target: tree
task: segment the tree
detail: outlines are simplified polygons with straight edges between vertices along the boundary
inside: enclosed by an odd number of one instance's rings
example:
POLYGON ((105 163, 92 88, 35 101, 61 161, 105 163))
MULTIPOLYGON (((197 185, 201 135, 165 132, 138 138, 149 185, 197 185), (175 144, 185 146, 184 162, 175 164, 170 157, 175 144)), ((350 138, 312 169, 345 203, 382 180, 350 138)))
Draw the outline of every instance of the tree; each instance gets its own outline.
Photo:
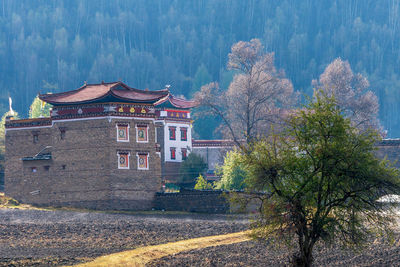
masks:
POLYGON ((211 83, 202 87, 195 97, 200 104, 209 108, 209 111, 221 117, 224 123, 222 132, 227 133, 236 140, 245 138, 248 143, 252 140, 267 133, 270 127, 271 123, 276 123, 281 109, 293 103, 293 87, 290 81, 284 77, 284 73, 277 70, 274 65, 274 55, 265 53, 263 47, 258 39, 253 39, 249 42, 245 42, 241 41, 233 45, 229 55, 228 68, 237 72, 226 92, 221 91, 217 83, 211 83))
POLYGON ((204 161, 204 160, 201 156, 194 153, 190 153, 186 159, 182 163, 179 172, 179 178, 178 182, 181 187, 188 187, 193 188, 196 181, 196 179, 199 175, 203 174, 207 167, 207 165, 204 161))
POLYGON ((259 218, 253 226, 255 237, 266 238, 278 241, 284 240, 291 244, 297 244, 297 252, 293 255, 292 264, 296 266, 310 266, 313 260, 312 251, 317 242, 338 242, 344 246, 362 246, 370 235, 379 233, 388 235, 394 229, 396 221, 395 214, 389 206, 385 206, 376 201, 382 195, 400 193, 399 171, 391 167, 387 161, 377 159, 374 155, 374 145, 378 138, 377 133, 372 130, 361 132, 351 124, 349 120, 342 115, 342 110, 333 97, 316 94, 315 102, 309 103, 307 107, 288 119, 285 135, 274 136, 254 143, 251 148, 243 153, 242 161, 249 175, 246 181, 249 192, 264 192, 259 218))
POLYGON ((212 184, 207 182, 204 178, 203 175, 200 174, 197 179, 194 188, 196 190, 211 190, 213 189, 213 185, 212 184))
POLYGON ((245 183, 244 181, 246 177, 246 172, 243 166, 240 161, 240 155, 239 151, 233 150, 235 151, 229 151, 225 156, 223 165, 219 167, 217 173, 221 176, 220 180, 216 182, 216 189, 229 190, 243 190, 245 187, 245 183))
POLYGON ((317 88, 322 90, 330 96, 335 96, 339 105, 343 111, 346 117, 350 118, 350 119, 354 125, 361 129, 366 129, 370 127, 379 129, 379 123, 378 119, 379 105, 377 96, 372 91, 368 90, 369 86, 368 80, 362 75, 360 73, 354 74, 348 61, 337 58, 325 68, 318 81, 313 80, 313 85, 317 88))
POLYGON ((40 100, 38 96, 36 96, 33 101, 30 107, 29 112, 29 118, 33 118, 48 117, 50 116, 50 108, 53 106, 40 100))

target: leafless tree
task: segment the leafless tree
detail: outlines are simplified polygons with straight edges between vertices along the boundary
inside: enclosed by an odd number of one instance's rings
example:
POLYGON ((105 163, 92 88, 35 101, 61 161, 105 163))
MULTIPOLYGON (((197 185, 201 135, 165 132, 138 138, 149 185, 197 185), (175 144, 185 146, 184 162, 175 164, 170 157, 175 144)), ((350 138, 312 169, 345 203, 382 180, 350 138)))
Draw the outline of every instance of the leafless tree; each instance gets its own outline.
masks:
POLYGON ((329 96, 334 96, 338 103, 345 113, 344 115, 352 121, 353 125, 360 129, 374 128, 380 130, 380 125, 377 117, 379 109, 379 105, 377 96, 372 91, 368 90, 369 84, 368 79, 359 73, 355 74, 353 72, 348 61, 337 58, 325 68, 324 72, 320 76, 319 81, 313 80, 312 84, 317 89, 321 89, 329 96))
POLYGON ((249 143, 256 138, 267 135, 271 125, 277 123, 284 110, 296 100, 292 84, 285 76, 283 72, 276 69, 274 65, 274 53, 265 53, 263 47, 258 39, 253 39, 249 42, 245 42, 241 41, 233 45, 229 55, 228 68, 237 72, 227 91, 223 92, 219 87, 217 83, 211 83, 202 87, 195 97, 200 104, 209 108, 212 113, 221 117, 223 121, 222 132, 235 140, 244 139, 249 143))

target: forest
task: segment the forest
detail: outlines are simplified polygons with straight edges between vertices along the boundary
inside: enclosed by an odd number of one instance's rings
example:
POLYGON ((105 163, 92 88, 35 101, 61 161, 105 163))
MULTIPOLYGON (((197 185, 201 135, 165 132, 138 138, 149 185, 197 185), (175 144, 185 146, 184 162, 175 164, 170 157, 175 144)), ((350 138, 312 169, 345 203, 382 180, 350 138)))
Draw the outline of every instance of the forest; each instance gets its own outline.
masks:
MULTIPOLYGON (((216 80, 222 88, 226 90, 235 74, 226 67, 231 46, 240 40, 248 41, 254 38, 260 39, 267 52, 275 52, 275 65, 283 71, 303 97, 313 93, 312 80, 318 79, 328 64, 338 57, 349 62, 354 72, 359 73, 368 78, 371 90, 379 97, 379 118, 389 137, 400 137, 400 79, 398 66, 400 62, 400 0, 341 0, 329 1, 305 0, 301 1, 293 0, 274 1, 270 0, 199 0, 193 1, 165 0, 100 0, 96 1, 58 0, 0 0, 0 112, 8 111, 8 97, 12 96, 14 109, 23 117, 28 116, 29 106, 38 93, 57 92, 75 89, 87 82, 92 83, 121 80, 133 87, 152 90, 164 88, 165 84, 170 84, 172 93, 190 98, 203 85, 216 80)), ((197 138, 218 138, 209 129, 211 123, 207 122, 208 129, 202 131, 204 121, 199 120, 197 126, 197 138)))

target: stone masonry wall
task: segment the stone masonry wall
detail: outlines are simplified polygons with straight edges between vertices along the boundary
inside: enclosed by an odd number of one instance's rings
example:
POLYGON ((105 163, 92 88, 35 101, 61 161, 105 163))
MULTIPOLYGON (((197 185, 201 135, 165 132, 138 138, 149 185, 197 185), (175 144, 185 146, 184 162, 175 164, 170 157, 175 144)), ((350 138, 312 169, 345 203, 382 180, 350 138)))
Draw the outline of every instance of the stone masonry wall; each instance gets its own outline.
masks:
POLYGON ((52 128, 40 128, 34 127, 26 129, 7 130, 6 137, 6 154, 5 193, 21 202, 39 205, 69 206, 98 209, 149 209, 154 198, 154 193, 160 189, 160 158, 155 152, 154 124, 151 120, 147 121, 149 129, 149 142, 140 144, 136 143, 135 119, 125 119, 130 125, 130 142, 126 143, 116 142, 116 123, 124 119, 119 120, 100 119, 55 121, 52 128), (22 161, 21 158, 34 156, 46 146, 51 146, 52 159, 44 160, 22 161), (130 170, 118 169, 118 158, 117 154, 119 150, 130 151, 130 170), (137 170, 137 159, 136 155, 137 151, 149 153, 149 170, 137 170), (34 134, 38 136, 37 142, 33 142, 34 134))
POLYGON ((229 210, 229 204, 224 195, 222 191, 181 190, 183 191, 176 193, 157 193, 155 199, 153 206, 155 210, 176 211, 196 212, 209 213, 227 213, 229 210))
POLYGON ((112 196, 111 200, 116 203, 116 207, 120 205, 119 209, 124 209, 146 210, 151 209, 152 202, 154 198, 155 192, 160 191, 161 185, 161 160, 160 155, 156 153, 156 140, 154 122, 150 120, 143 120, 139 119, 131 120, 125 120, 129 125, 129 142, 116 142, 117 134, 115 125, 119 122, 125 121, 120 119, 114 119, 111 123, 114 126, 110 130, 110 134, 113 144, 110 148, 110 156, 109 161, 111 173, 110 172, 111 182, 112 196), (118 169, 117 152, 120 151, 129 151, 130 155, 130 170, 118 169), (136 124, 146 124, 148 127, 148 143, 138 143, 136 139, 136 124), (149 170, 138 170, 138 160, 137 153, 144 153, 149 153, 148 160, 149 170))

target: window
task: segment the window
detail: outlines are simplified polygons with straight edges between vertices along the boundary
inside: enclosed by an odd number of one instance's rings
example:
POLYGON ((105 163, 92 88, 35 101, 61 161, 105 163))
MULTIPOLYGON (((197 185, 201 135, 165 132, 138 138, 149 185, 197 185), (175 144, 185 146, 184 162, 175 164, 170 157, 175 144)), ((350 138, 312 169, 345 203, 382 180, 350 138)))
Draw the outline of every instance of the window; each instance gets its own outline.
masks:
POLYGON ((180 128, 181 136, 181 141, 187 141, 187 129, 186 127, 182 127, 180 128))
POLYGON ((33 143, 37 143, 38 141, 38 133, 34 133, 33 136, 33 143))
POLYGON ((66 169, 66 165, 62 165, 62 169, 65 170, 66 169))
POLYGON ((129 169, 129 158, 130 154, 127 152, 118 152, 118 169, 129 169))
POLYGON ((169 127, 169 139, 172 140, 176 140, 176 127, 171 127, 173 126, 169 127))
POLYGON ((148 142, 148 129, 147 125, 136 125, 137 141, 138 142, 148 142))
POLYGON ((46 165, 45 167, 44 165, 44 170, 47 171, 51 170, 50 169, 50 166, 46 165))
POLYGON ((32 173, 36 173, 37 172, 37 168, 35 167, 31 167, 31 171, 32 173))
POLYGON ((182 156, 182 160, 186 160, 187 156, 187 149, 186 148, 182 148, 181 150, 182 156))
POLYGON ((176 148, 172 148, 174 147, 170 148, 171 158, 173 160, 177 159, 176 158, 176 148))
POLYGON ((146 153, 137 153, 138 165, 138 170, 147 170, 149 169, 148 160, 148 155, 150 154, 146 153))
POLYGON ((118 124, 116 125, 117 131, 117 141, 120 142, 129 142, 129 125, 127 124, 118 124))
POLYGON ((60 128, 60 139, 63 140, 65 139, 66 129, 64 128, 60 128))

